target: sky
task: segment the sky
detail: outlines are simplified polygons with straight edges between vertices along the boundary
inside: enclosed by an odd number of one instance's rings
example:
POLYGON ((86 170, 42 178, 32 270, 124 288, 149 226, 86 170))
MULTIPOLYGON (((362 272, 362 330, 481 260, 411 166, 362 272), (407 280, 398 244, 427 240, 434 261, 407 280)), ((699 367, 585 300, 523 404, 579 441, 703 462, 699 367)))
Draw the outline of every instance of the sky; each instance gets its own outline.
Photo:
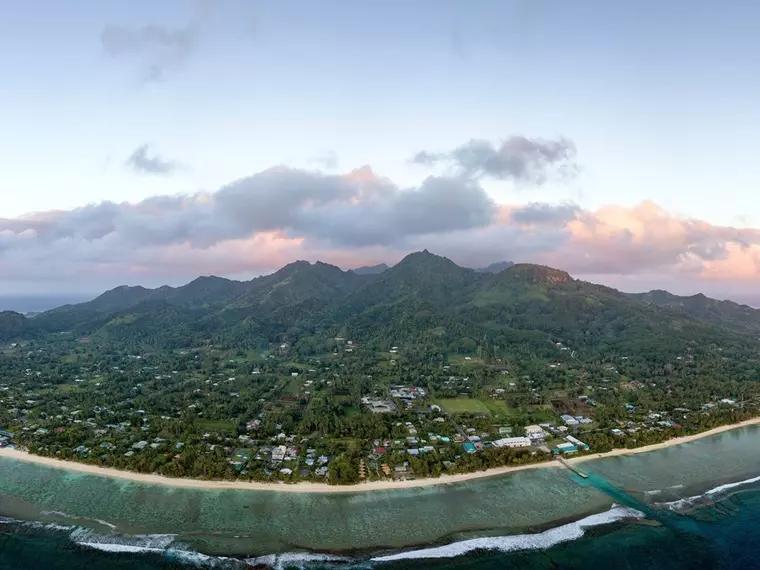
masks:
POLYGON ((470 267, 502 260, 541 263, 565 269, 575 276, 631 291, 660 288, 760 303, 760 4, 753 2, 563 2, 559 1, 211 2, 31 2, 7 4, 0 27, 0 295, 93 294, 120 284, 176 285, 208 273, 243 279, 271 271, 294 259, 323 260, 345 267, 397 261, 410 251, 426 248, 470 267))

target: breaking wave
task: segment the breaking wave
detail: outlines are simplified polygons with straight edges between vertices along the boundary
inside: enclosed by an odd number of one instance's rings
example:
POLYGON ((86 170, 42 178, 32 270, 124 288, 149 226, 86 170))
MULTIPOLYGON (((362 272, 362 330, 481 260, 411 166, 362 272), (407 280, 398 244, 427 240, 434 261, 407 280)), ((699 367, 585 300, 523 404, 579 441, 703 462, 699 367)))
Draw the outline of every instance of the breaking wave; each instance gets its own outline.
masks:
POLYGON ((709 490, 702 494, 662 503, 657 503, 658 506, 667 508, 674 511, 679 512, 683 511, 693 506, 706 499, 711 499, 716 495, 722 494, 735 488, 740 487, 754 483, 760 482, 760 475, 740 481, 720 485, 709 490))
POLYGON ((174 541, 175 535, 170 534, 138 535, 125 536, 121 535, 101 535, 84 528, 76 528, 70 535, 71 540, 80 546, 106 552, 125 553, 164 553, 174 541))
POLYGON ((16 525, 29 528, 53 531, 69 531, 76 527, 52 523, 48 523, 33 521, 25 521, 3 516, 0 516, 0 524, 16 525))
MULTIPOLYGON (((589 528, 629 519, 642 519, 646 515, 632 508, 614 506, 608 511, 597 514, 538 533, 477 538, 452 543, 444 546, 425 548, 374 557, 369 560, 336 555, 305 552, 282 553, 249 558, 244 560, 203 554, 177 542, 177 536, 173 534, 124 535, 113 533, 100 534, 90 529, 79 526, 66 526, 49 523, 35 523, 0 517, 0 523, 29 525, 50 530, 66 531, 71 541, 81 547, 110 553, 159 555, 174 563, 201 568, 247 568, 258 565, 275 569, 346 566, 370 567, 377 563, 407 559, 448 558, 459 556, 478 550, 495 550, 503 552, 546 549, 561 543, 581 538, 589 528)), ((51 513, 55 515, 64 517, 64 513, 51 513)))
POLYGON ((710 490, 706 492, 706 495, 713 495, 724 492, 733 488, 750 484, 760 482, 760 476, 756 476, 742 481, 721 485, 710 490))
POLYGON ((84 517, 73 515, 60 511, 42 511, 41 514, 48 516, 55 516, 71 520, 78 521, 91 521, 114 530, 117 528, 116 525, 104 520, 96 518, 84 517))
POLYGON ((410 559, 450 558, 463 555, 476 550, 496 550, 502 552, 509 552, 523 550, 536 550, 549 548, 560 543, 578 539, 584 535, 587 529, 628 519, 642 519, 645 515, 639 511, 628 507, 613 506, 609 511, 589 516, 577 521, 546 530, 540 533, 477 538, 461 541, 438 547, 427 548, 372 558, 376 562, 384 562, 410 559))
POLYGON ((70 539, 81 547, 111 553, 150 554, 160 555, 173 562, 188 566, 203 568, 246 568, 245 562, 233 558, 203 554, 175 542, 176 535, 170 534, 124 535, 111 534, 107 535, 97 534, 88 529, 77 527, 70 533, 70 539))
POLYGON ((246 562, 251 565, 260 565, 273 568, 279 570, 289 568, 304 568, 310 565, 317 564, 336 564, 355 562, 353 559, 334 555, 311 553, 282 553, 246 559, 246 562))
POLYGON ((187 566, 191 566, 205 568, 248 568, 244 562, 234 558, 219 556, 213 556, 200 553, 195 551, 170 548, 166 551, 165 556, 172 561, 181 563, 187 566))

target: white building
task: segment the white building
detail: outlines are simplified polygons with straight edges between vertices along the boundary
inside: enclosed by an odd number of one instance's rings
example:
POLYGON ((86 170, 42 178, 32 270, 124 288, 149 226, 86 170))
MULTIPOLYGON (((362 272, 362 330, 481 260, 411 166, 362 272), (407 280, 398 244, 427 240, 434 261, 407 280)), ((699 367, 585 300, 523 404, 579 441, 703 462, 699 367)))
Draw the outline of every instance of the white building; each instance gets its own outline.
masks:
POLYGON ((528 438, 532 441, 544 440, 547 435, 545 431, 538 425, 530 425, 525 427, 525 433, 528 438))
POLYGON ((531 439, 528 437, 510 437, 506 438, 503 438, 493 441, 493 445, 499 448, 506 447, 515 448, 519 448, 530 447, 531 443, 531 439))
POLYGON ((585 443, 578 439, 570 435, 568 435, 565 439, 572 444, 577 448, 586 450, 590 447, 585 443))
POLYGON ((560 416, 562 421, 568 426, 575 426, 579 425, 579 424, 578 420, 574 417, 566 414, 567 415, 562 415, 560 416))

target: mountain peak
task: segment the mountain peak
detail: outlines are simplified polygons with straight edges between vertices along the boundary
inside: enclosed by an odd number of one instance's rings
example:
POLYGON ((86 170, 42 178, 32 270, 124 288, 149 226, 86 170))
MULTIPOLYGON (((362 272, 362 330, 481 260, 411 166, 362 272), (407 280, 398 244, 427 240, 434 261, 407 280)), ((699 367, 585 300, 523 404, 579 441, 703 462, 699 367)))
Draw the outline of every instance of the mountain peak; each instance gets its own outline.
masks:
POLYGON ((384 302, 396 301, 403 298, 421 299, 427 302, 442 304, 448 303, 461 296, 476 276, 473 270, 462 268, 449 259, 424 250, 407 255, 397 264, 380 274, 369 286, 368 293, 364 298, 384 299, 384 302))
POLYGON ((311 267, 311 263, 307 261, 303 260, 298 260, 293 262, 289 263, 276 271, 273 275, 286 276, 290 275, 297 272, 302 271, 303 269, 311 267))
POLYGON ((28 319, 23 315, 14 311, 0 311, 0 341, 6 341, 22 335, 26 331, 28 324, 28 319))
POLYGON ((24 315, 15 311, 9 310, 0 311, 0 318, 5 319, 14 319, 23 320, 25 319, 24 315))
POLYGON ((225 282, 229 282, 229 280, 225 278, 212 275, 208 275, 206 276, 200 276, 191 281, 188 285, 195 283, 206 283, 225 282))
POLYGON ((104 304, 110 307, 112 303, 120 304, 124 302, 130 302, 135 299, 141 299, 150 294, 150 290, 142 286, 136 286, 122 285, 114 288, 103 293, 91 302, 95 304, 104 304))
POLYGON ((434 265, 445 266, 454 266, 459 268, 460 267, 448 258, 434 254, 426 249, 411 253, 404 257, 395 267, 398 267, 406 265, 415 265, 424 264, 428 266, 434 265))
POLYGON ((301 268, 311 266, 310 262, 306 260, 298 260, 291 262, 282 267, 281 270, 283 269, 292 268, 301 268))
POLYGON ((342 272, 342 269, 341 269, 337 266, 329 263, 318 260, 314 264, 315 267, 326 268, 332 270, 337 270, 342 272))
POLYGON ((272 275, 283 277, 287 277, 298 274, 333 274, 344 273, 340 267, 319 260, 313 263, 303 260, 299 260, 286 265, 272 275))

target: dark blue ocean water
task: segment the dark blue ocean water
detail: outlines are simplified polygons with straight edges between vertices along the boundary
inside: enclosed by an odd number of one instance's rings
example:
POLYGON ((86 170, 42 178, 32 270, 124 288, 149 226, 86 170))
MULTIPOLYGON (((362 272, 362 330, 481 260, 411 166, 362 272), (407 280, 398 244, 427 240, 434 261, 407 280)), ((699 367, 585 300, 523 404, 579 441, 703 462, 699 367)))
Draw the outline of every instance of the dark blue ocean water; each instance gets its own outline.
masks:
MULTIPOLYGON (((672 515, 682 518, 683 526, 698 532, 685 531, 677 526, 623 523, 595 529, 580 539, 562 544, 546 550, 536 550, 505 554, 483 552, 430 564, 426 560, 422 566, 443 570, 473 568, 484 569, 509 568, 542 569, 670 569, 760 569, 760 489, 737 493, 714 504, 697 509, 686 515, 672 515)), ((394 570, 413 568, 414 564, 403 563, 388 567, 394 570)))

